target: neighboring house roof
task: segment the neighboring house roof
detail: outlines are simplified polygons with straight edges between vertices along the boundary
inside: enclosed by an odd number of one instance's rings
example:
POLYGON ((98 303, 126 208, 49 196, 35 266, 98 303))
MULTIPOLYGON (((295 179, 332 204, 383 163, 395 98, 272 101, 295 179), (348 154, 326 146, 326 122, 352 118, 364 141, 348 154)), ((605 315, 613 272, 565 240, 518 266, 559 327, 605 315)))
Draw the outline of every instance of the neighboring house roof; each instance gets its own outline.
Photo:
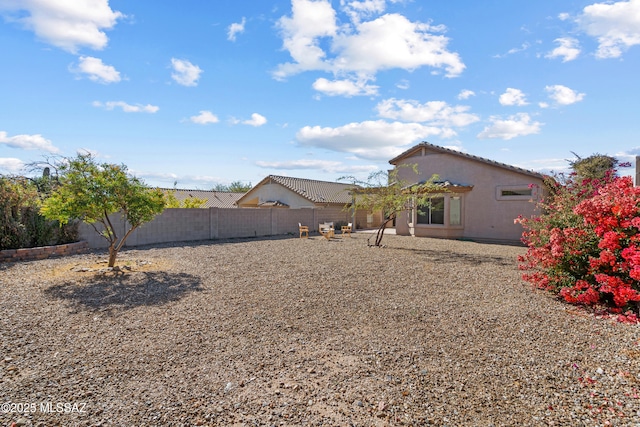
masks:
POLYGON ((412 147, 389 161, 390 164, 397 165, 402 160, 409 158, 425 149, 442 153, 449 154, 460 157, 483 163, 493 166, 524 174, 541 179, 545 179, 542 174, 529 170, 513 166, 477 156, 446 148, 426 142, 421 143, 412 147))
POLYGON ((273 182, 281 185, 293 192, 316 204, 330 203, 341 204, 348 204, 352 202, 352 196, 349 190, 358 186, 353 184, 339 183, 300 178, 273 175, 269 175, 257 184, 248 192, 237 201, 240 202, 242 198, 249 195, 253 190, 268 183, 273 182))
POLYGON ((206 201, 200 208, 209 208, 213 207, 220 208, 237 208, 235 202, 241 198, 245 193, 225 192, 201 190, 175 189, 163 189, 166 191, 172 191, 177 200, 181 202, 190 197, 202 199, 206 201))

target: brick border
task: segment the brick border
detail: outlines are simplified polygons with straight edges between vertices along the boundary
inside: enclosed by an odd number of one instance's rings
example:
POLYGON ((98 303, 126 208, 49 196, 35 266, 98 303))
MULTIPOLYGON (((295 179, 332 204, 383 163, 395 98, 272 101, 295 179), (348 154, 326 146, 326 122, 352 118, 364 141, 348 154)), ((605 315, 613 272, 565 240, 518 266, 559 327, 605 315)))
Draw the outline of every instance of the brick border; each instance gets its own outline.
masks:
POLYGON ((32 260, 40 260, 55 256, 63 256, 76 254, 85 252, 89 250, 88 242, 84 241, 79 242, 60 245, 6 250, 0 251, 0 263, 5 262, 12 262, 32 260))

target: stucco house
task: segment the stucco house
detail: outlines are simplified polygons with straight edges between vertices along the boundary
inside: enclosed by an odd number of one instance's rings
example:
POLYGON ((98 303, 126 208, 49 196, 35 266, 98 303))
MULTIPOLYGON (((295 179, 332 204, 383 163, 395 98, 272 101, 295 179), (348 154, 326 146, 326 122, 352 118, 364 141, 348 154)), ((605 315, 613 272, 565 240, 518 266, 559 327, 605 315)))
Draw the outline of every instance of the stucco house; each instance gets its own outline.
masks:
POLYGON ((269 175, 262 180, 235 202, 239 208, 271 208, 294 209, 314 209, 318 211, 317 221, 350 222, 354 223, 354 228, 376 227, 380 222, 380 215, 373 215, 369 213, 359 211, 355 213, 355 219, 352 211, 345 210, 345 206, 351 205, 354 197, 350 190, 354 188, 354 184, 323 181, 301 178, 273 175, 269 175))
POLYGON ((514 219, 521 215, 527 217, 535 213, 535 202, 542 196, 544 176, 539 173, 424 142, 409 149, 388 162, 398 168, 398 178, 411 184, 425 181, 435 174, 439 176, 439 183, 446 191, 431 198, 430 206, 415 208, 400 215, 396 221, 396 234, 403 235, 448 238, 463 238, 486 241, 519 241, 523 230, 519 224, 514 224, 514 219), (403 165, 417 165, 417 176, 412 167, 399 167, 403 165))

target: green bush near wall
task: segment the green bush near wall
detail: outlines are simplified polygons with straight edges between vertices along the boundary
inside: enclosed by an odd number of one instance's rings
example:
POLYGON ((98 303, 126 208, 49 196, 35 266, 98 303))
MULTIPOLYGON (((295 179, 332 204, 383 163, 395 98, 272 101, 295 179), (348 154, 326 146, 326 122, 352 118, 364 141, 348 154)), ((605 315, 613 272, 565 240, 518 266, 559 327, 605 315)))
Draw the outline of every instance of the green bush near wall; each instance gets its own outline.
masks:
POLYGON ((39 212, 39 208, 42 195, 38 191, 38 187, 29 179, 24 177, 0 176, 0 250, 26 248, 70 243, 78 241, 78 227, 76 223, 61 227, 57 221, 46 220, 39 212))

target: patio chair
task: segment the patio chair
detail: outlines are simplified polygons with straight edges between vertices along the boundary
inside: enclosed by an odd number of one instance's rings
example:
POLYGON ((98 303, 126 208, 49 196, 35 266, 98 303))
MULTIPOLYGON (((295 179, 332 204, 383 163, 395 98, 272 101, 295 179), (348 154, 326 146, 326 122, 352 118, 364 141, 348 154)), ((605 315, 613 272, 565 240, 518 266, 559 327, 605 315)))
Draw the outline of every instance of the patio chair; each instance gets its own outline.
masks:
POLYGON ((352 223, 348 223, 348 225, 344 226, 341 227, 341 233, 343 236, 346 232, 350 238, 351 237, 352 225, 352 223))
POLYGON ((300 238, 304 237, 303 236, 304 234, 305 238, 308 238, 309 236, 309 230, 308 226, 303 226, 300 222, 299 224, 299 228, 300 238))
POLYGON ((323 223, 319 225, 319 230, 320 234, 328 240, 330 240, 333 236, 334 238, 334 233, 333 222, 329 222, 327 223, 323 223))

